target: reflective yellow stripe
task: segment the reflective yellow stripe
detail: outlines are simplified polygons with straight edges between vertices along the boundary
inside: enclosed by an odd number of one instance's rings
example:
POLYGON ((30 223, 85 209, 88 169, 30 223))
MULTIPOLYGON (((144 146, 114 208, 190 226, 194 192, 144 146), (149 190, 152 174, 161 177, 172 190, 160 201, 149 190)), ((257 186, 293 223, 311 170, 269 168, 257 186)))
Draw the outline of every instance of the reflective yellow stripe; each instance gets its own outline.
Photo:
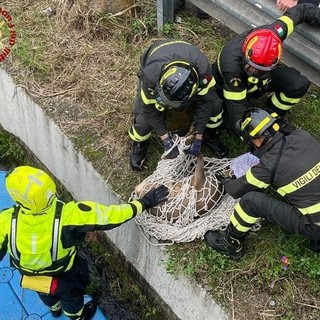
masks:
POLYGON ((82 314, 82 310, 83 312, 84 307, 82 308, 76 313, 72 313, 66 312, 64 309, 64 313, 67 317, 71 318, 72 316, 73 318, 78 317, 77 319, 81 319, 80 318, 82 314))
POLYGON ((235 205, 235 210, 244 221, 249 224, 255 224, 258 219, 258 218, 250 216, 242 209, 240 203, 237 203, 236 207, 235 205))
POLYGON ((174 41, 172 41, 165 43, 163 43, 156 47, 150 52, 149 57, 156 51, 161 48, 165 46, 171 45, 174 44, 183 44, 192 45, 189 43, 184 41, 178 40, 174 41))
POLYGON ((240 92, 231 92, 224 89, 223 92, 224 98, 230 100, 237 100, 237 101, 245 99, 247 94, 247 90, 246 89, 240 92))
POLYGON ((259 188, 266 188, 270 185, 254 177, 252 173, 251 168, 247 171, 246 176, 246 178, 247 182, 259 188))
POLYGON ((220 64, 220 59, 221 53, 223 48, 222 48, 219 53, 217 59, 217 64, 220 75, 222 75, 220 64))
POLYGON ((282 110, 288 111, 287 110, 291 109, 292 106, 290 105, 282 104, 277 98, 275 94, 273 94, 271 98, 271 102, 272 100, 273 105, 282 110))
POLYGON ((305 186, 316 178, 320 175, 320 163, 319 161, 316 165, 304 174, 295 180, 286 185, 281 187, 282 188, 277 189, 277 192, 282 196, 286 195, 286 194, 294 192, 305 186))
POLYGON ((214 117, 210 117, 210 119, 208 123, 207 122, 206 127, 211 128, 215 128, 219 127, 222 123, 223 121, 222 117, 223 111, 221 113, 214 117))
POLYGON ((254 137, 269 121, 270 123, 270 118, 266 117, 266 118, 262 120, 258 126, 256 126, 256 128, 250 132, 250 136, 254 137))
POLYGON ((287 37, 293 32, 294 28, 293 20, 287 16, 283 16, 278 19, 279 20, 280 20, 284 22, 287 26, 287 37))
POLYGON ((197 92, 198 95, 204 95, 208 93, 209 89, 215 86, 216 82, 214 78, 212 77, 211 81, 210 81, 206 87, 197 92))
POLYGON ((150 137, 151 133, 151 132, 144 136, 139 135, 135 129, 134 126, 131 126, 130 130, 128 132, 129 137, 134 141, 138 142, 142 142, 146 140, 150 137), (131 130, 132 132, 132 133, 130 132, 131 130))
POLYGON ((223 110, 222 112, 218 114, 218 115, 214 117, 212 116, 210 117, 210 121, 215 122, 220 121, 218 120, 222 119, 223 110))
POLYGON ((304 208, 298 208, 299 211, 304 215, 309 214, 313 214, 319 212, 320 212, 320 203, 304 208))
MULTIPOLYGON (((259 218, 252 217, 245 213, 245 212, 241 207, 239 203, 237 203, 236 207, 235 205, 235 210, 238 214, 245 222, 253 225, 258 219, 259 218)), ((242 226, 240 223, 237 219, 236 219, 234 214, 232 214, 230 218, 230 221, 235 228, 239 231, 244 232, 248 232, 251 228, 252 227, 242 226)))
POLYGON ((155 105, 156 109, 157 109, 162 112, 166 109, 165 108, 162 104, 158 103, 155 103, 155 105))
POLYGON ((136 200, 134 200, 129 203, 133 204, 137 209, 137 214, 142 212, 144 210, 142 210, 143 208, 141 202, 136 200))
POLYGON ((293 103, 297 103, 302 99, 298 98, 290 98, 288 97, 283 93, 281 91, 280 96, 281 100, 285 102, 293 103))
POLYGON ((255 84, 251 89, 246 92, 251 93, 257 90, 258 88, 257 84, 256 86, 255 84))
POLYGON ((219 127, 223 122, 222 118, 221 121, 213 123, 208 123, 207 122, 206 127, 212 129, 219 127))
POLYGON ((147 98, 142 88, 141 91, 141 96, 143 103, 147 105, 154 104, 156 103, 156 99, 151 99, 147 98))

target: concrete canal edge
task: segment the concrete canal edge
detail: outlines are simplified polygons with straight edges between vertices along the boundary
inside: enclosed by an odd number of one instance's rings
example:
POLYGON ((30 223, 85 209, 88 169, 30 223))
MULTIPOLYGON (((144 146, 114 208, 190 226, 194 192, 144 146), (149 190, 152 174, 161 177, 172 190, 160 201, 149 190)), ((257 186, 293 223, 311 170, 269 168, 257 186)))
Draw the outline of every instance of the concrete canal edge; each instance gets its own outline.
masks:
MULTIPOLYGON (((117 195, 105 182, 102 176, 97 173, 93 167, 73 145, 71 141, 62 133, 58 126, 47 117, 40 106, 33 102, 23 89, 16 85, 12 79, 4 70, 0 69, 0 91, 2 96, 0 104, 0 123, 5 130, 19 138, 31 151, 50 171, 76 199, 97 201, 105 204, 120 203, 121 201, 117 195)), ((195 283, 183 276, 176 279, 165 271, 165 265, 168 258, 162 246, 153 246, 146 240, 133 220, 118 228, 104 233, 103 240, 106 245, 123 257, 132 272, 149 293, 160 300, 165 314, 168 319, 195 320, 225 320, 229 319, 227 314, 211 297, 205 290, 195 283)))

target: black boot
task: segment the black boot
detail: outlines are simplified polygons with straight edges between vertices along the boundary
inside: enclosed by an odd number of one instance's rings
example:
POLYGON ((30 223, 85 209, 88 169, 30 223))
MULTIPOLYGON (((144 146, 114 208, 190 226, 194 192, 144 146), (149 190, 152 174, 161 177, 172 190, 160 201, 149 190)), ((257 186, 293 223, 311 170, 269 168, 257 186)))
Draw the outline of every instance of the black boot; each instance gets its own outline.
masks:
POLYGON ((82 320, 89 320, 93 318, 95 314, 97 309, 97 305, 95 301, 91 300, 92 301, 87 302, 84 306, 81 317, 79 318, 82 320))
POLYGON ((130 163, 133 171, 142 171, 143 169, 143 165, 146 159, 147 149, 147 141, 139 142, 133 141, 131 148, 130 163))
POLYGON ((217 130, 215 129, 210 129, 206 128, 206 129, 203 136, 203 143, 209 147, 212 151, 216 153, 216 154, 219 158, 223 158, 227 157, 227 153, 225 147, 221 142, 218 137, 219 134, 217 130))
POLYGON ((231 258, 235 260, 239 260, 243 255, 243 243, 246 238, 246 233, 235 232, 233 227, 229 224, 225 231, 220 230, 210 231, 206 232, 204 237, 207 244, 212 248, 220 252, 225 253, 231 258))

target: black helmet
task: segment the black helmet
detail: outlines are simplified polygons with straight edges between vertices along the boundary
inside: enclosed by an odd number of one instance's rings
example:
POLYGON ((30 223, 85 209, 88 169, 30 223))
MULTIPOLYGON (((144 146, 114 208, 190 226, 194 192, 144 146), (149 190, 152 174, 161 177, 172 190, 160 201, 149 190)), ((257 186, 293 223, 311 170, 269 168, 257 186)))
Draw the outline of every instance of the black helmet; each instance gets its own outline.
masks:
POLYGON ((274 112, 270 114, 266 111, 258 108, 252 108, 246 111, 241 120, 236 123, 236 130, 242 139, 248 142, 250 142, 256 138, 261 136, 265 136, 270 138, 281 128, 277 122, 279 120, 279 116, 274 112))
POLYGON ((157 102, 166 106, 170 108, 179 108, 184 106, 196 92, 199 84, 199 77, 197 72, 194 66, 190 62, 180 61, 174 61, 167 64, 163 67, 160 75, 156 90, 156 98, 157 102))

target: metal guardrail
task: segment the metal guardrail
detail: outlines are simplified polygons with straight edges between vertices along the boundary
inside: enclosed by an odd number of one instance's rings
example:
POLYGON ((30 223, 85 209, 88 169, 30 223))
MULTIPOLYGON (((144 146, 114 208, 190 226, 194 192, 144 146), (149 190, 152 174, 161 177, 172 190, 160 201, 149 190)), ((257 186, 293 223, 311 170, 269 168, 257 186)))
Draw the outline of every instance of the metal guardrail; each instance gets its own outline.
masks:
MULTIPOLYGON (((277 9, 275 0, 187 0, 186 4, 190 3, 208 14, 237 33, 240 33, 253 27, 270 23, 283 14, 277 9)), ((319 28, 313 27, 304 23, 295 28, 294 32, 289 38, 285 40, 284 45, 285 50, 283 61, 288 65, 296 68, 318 86, 320 86, 320 32, 319 28)), ((158 9, 160 3, 166 9, 169 5, 173 11, 175 0, 157 0, 158 9)), ((171 11, 171 16, 166 19, 158 11, 158 27, 162 27, 159 24, 159 18, 163 21, 173 21, 174 13, 171 11)))

